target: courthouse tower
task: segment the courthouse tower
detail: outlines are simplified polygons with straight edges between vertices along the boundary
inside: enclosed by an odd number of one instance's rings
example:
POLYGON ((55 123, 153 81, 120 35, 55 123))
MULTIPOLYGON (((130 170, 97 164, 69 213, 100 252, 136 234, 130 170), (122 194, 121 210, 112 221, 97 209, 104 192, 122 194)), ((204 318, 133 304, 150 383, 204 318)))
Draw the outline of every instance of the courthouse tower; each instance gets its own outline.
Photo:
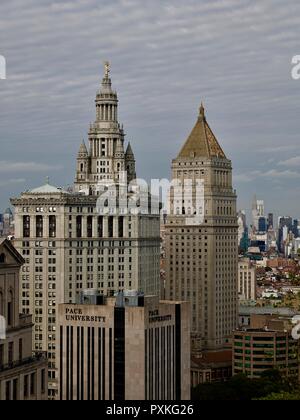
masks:
POLYGON ((195 126, 176 159, 172 163, 172 178, 186 189, 183 199, 172 191, 170 199, 171 209, 166 226, 166 298, 173 300, 187 300, 191 302, 192 314, 192 350, 194 354, 206 350, 215 350, 223 348, 227 338, 237 326, 237 289, 238 251, 237 242, 238 232, 236 206, 236 194, 232 186, 232 168, 231 161, 227 159, 222 149, 207 122, 203 105, 201 105, 200 112, 195 126), (196 192, 201 190, 202 185, 202 197, 196 197, 196 192))
POLYGON ((96 93, 96 120, 90 127, 88 136, 89 138, 89 152, 84 142, 81 144, 77 159, 77 168, 75 184, 75 188, 77 192, 84 192, 87 194, 97 195, 102 189, 101 187, 108 185, 113 182, 118 183, 121 179, 122 175, 126 170, 129 182, 136 178, 135 163, 134 155, 130 143, 125 154, 125 136, 123 128, 118 121, 118 100, 117 93, 112 90, 112 84, 110 76, 110 67, 109 63, 105 63, 105 72, 100 90, 96 93))

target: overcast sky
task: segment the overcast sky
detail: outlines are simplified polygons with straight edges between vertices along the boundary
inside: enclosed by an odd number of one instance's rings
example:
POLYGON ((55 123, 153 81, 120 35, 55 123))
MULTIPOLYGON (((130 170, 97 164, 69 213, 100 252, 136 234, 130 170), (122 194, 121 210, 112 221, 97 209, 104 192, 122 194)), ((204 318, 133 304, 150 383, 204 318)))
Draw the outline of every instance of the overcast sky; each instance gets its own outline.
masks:
POLYGON ((195 122, 201 100, 205 105, 208 120, 227 156, 233 161, 235 183, 239 198, 239 208, 249 209, 254 193, 265 200, 267 211, 300 217, 299 199, 300 195, 300 82, 291 78, 292 57, 300 53, 300 0, 79 0, 63 1, 37 0, 1 0, 0 27, 0 54, 7 59, 7 80, 0 80, 0 209, 7 207, 9 199, 22 191, 43 184, 48 175, 53 185, 70 185, 74 178, 76 157, 80 143, 87 135, 89 124, 95 119, 94 98, 102 77, 103 61, 111 61, 113 85, 120 97, 120 119, 136 154, 139 177, 147 178, 169 177, 171 159, 175 157, 195 122))

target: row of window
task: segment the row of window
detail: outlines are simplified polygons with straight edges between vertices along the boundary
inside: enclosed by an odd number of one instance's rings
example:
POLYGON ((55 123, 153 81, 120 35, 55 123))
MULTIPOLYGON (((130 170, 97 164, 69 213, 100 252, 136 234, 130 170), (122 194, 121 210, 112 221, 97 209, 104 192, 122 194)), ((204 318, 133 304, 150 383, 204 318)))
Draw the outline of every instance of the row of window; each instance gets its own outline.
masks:
POLYGON ((30 374, 24 375, 23 391, 23 395, 20 395, 20 379, 16 378, 12 380, 6 381, 5 386, 5 396, 7 401, 12 401, 10 400, 16 401, 21 399, 25 400, 29 398, 36 397, 36 389, 40 389, 43 395, 46 391, 46 373, 44 369, 41 372, 41 376, 39 388, 37 382, 37 375, 35 372, 30 374))

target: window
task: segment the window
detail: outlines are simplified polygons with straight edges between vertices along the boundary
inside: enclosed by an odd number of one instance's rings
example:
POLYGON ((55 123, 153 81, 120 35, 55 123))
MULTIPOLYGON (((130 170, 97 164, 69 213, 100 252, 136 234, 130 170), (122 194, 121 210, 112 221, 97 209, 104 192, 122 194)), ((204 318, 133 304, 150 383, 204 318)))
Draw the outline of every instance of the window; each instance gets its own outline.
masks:
POLYGON ((29 238, 30 236, 30 216, 23 216, 23 237, 25 238, 29 238))
POLYGON ((8 381, 6 383, 6 399, 8 402, 11 398, 11 383, 12 382, 8 381))
POLYGON ((87 237, 90 238, 93 236, 93 218, 92 216, 88 216, 87 219, 87 237))
POLYGON ((14 343, 12 342, 10 342, 8 346, 8 363, 11 364, 13 363, 14 357, 14 343))
POLYGON ((28 398, 29 394, 28 395, 29 391, 29 377, 30 376, 26 375, 24 377, 24 399, 28 398))
POLYGON ((37 216, 36 219, 36 237, 38 238, 42 238, 43 236, 43 216, 37 216))
POLYGON ((36 375, 37 374, 33 373, 29 376, 31 377, 30 382, 30 394, 31 396, 35 395, 36 385, 36 375))
POLYGON ((0 368, 3 366, 4 362, 4 344, 1 344, 0 347, 0 368))
POLYGON ((45 370, 44 368, 41 372, 41 392, 44 393, 46 392, 46 375, 45 370))
POLYGON ((13 293, 11 290, 8 294, 7 311, 7 323, 10 328, 13 324, 13 293))
POLYGON ((13 382, 13 401, 17 401, 18 399, 18 379, 14 379, 13 382))
POLYGON ((23 340, 21 339, 19 339, 19 361, 22 361, 23 359, 23 340))
POLYGON ((76 230, 77 238, 81 238, 82 236, 82 216, 77 216, 76 219, 76 230))
POLYGON ((5 254, 1 253, 3 254, 0 254, 0 264, 4 264, 6 260, 5 254))
POLYGON ((55 238, 56 236, 56 216, 50 216, 49 219, 49 237, 51 238, 55 238))

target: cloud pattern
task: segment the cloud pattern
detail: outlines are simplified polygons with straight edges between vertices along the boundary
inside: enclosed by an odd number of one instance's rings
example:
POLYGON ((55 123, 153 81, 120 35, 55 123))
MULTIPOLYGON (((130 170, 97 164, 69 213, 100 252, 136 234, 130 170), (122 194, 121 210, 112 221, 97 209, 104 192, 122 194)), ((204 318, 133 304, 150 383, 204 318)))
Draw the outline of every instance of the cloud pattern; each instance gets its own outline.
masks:
POLYGON ((7 81, 0 81, 0 117, 1 161, 0 207, 6 207, 9 197, 43 182, 46 171, 53 183, 62 185, 73 183, 76 155, 81 140, 86 137, 89 124, 94 118, 94 97, 102 76, 102 62, 108 58, 112 63, 112 78, 120 100, 120 118, 136 152, 139 176, 146 178, 169 177, 170 163, 193 126, 201 99, 205 103, 209 122, 228 156, 232 159, 240 207, 247 208, 251 206, 251 197, 255 192, 266 200, 268 209, 297 216, 299 209, 295 195, 300 177, 296 157, 300 155, 299 137, 300 83, 291 79, 291 57, 299 53, 299 23, 300 3, 296 0, 189 0, 184 2, 177 0, 115 0, 111 2, 104 0, 26 0, 26 8, 22 0, 2 0, 1 5, 0 25, 1 53, 7 59, 7 81), (12 178, 11 168, 25 179, 25 185, 5 182, 12 178))

